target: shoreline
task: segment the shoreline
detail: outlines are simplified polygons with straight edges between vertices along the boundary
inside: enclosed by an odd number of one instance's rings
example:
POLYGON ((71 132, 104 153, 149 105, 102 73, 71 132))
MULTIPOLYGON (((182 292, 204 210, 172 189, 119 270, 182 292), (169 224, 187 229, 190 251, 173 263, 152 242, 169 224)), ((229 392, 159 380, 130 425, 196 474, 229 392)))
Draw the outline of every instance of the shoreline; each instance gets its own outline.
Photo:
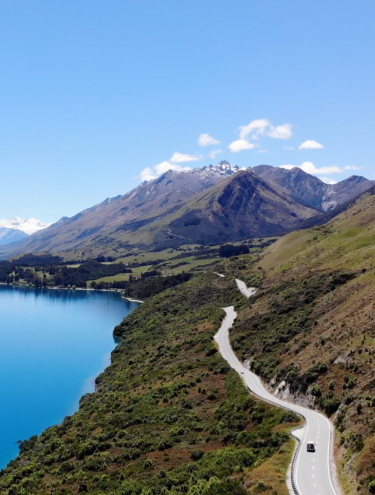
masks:
POLYGON ((144 301, 131 298, 123 295, 120 289, 103 289, 85 288, 77 287, 73 289, 73 288, 62 287, 54 286, 40 287, 36 287, 24 284, 8 284, 0 281, 0 285, 5 286, 18 288, 39 289, 58 290, 81 291, 87 291, 108 292, 112 292, 119 293, 122 299, 126 299, 130 302, 136 302, 141 304, 145 302, 144 301))

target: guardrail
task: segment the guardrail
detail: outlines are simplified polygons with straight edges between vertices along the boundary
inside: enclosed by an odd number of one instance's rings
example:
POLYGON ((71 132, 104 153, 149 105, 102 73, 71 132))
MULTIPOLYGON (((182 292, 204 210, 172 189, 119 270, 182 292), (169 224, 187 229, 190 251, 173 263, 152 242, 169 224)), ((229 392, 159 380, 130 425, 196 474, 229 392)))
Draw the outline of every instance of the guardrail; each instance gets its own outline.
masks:
MULTIPOLYGON (((291 465, 291 483, 293 491, 295 495, 301 495, 297 488, 295 480, 295 466, 298 455, 301 448, 301 442, 299 438, 293 434, 294 431, 300 428, 304 427, 304 424, 293 429, 290 433, 291 437, 298 442, 297 447, 294 453, 291 465)), ((264 398, 253 391, 251 389, 247 384, 246 387, 250 392, 261 400, 266 402, 276 407, 280 407, 288 411, 292 412, 301 418, 306 422, 306 418, 301 414, 295 411, 291 408, 286 407, 288 406, 281 405, 264 398)))
POLYGON ((299 490, 298 492, 297 486, 295 480, 295 475, 294 475, 296 460, 298 456, 299 452, 301 448, 301 440, 296 436, 292 433, 297 429, 303 427, 301 426, 297 428, 296 428, 290 432, 290 434, 298 443, 293 456, 291 467, 291 482, 292 488, 295 494, 296 495, 300 495, 299 490))

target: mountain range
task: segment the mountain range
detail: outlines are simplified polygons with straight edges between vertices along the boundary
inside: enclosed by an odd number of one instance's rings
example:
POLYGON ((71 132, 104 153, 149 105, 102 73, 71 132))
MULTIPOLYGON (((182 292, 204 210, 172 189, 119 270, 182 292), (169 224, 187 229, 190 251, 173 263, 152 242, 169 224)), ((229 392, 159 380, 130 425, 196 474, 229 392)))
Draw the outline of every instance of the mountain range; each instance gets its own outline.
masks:
POLYGON ((0 245, 4 245, 18 241, 31 235, 43 229, 47 228, 50 224, 46 224, 35 218, 31 218, 27 220, 23 220, 22 218, 18 217, 14 217, 10 219, 0 219, 0 245))
POLYGON ((185 244, 220 244, 231 241, 239 241, 247 238, 279 235, 303 227, 305 222, 313 223, 329 212, 335 215, 335 210, 373 186, 375 182, 359 176, 352 176, 334 185, 329 185, 297 168, 291 170, 265 165, 244 169, 223 161, 216 165, 180 172, 170 170, 154 180, 144 182, 127 194, 108 199, 70 218, 64 217, 56 223, 16 243, 1 249, 2 258, 26 252, 46 251, 60 253, 71 258, 85 258, 103 255, 119 257, 134 249, 160 250, 185 244))
POLYGON ((359 195, 371 187, 375 182, 360 176, 352 176, 342 181, 335 184, 326 184, 316 177, 306 173, 298 167, 289 170, 279 167, 274 167, 267 165, 260 165, 251 169, 251 171, 268 182, 280 188, 298 202, 322 212, 327 212, 332 210, 359 195))

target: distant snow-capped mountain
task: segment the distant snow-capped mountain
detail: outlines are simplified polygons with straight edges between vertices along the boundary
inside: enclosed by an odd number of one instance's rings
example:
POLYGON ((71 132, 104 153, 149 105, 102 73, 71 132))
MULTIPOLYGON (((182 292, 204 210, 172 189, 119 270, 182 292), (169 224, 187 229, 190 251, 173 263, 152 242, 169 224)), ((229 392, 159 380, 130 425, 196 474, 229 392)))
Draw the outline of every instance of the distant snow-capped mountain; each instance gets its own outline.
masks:
POLYGON ((10 219, 0 219, 0 245, 5 245, 14 242, 18 241, 47 227, 52 224, 44 223, 37 219, 33 218, 25 220, 19 217, 14 217, 10 219))
POLYGON ((35 218, 31 218, 27 220, 23 220, 22 218, 18 217, 14 217, 8 220, 6 219, 0 219, 0 228, 4 228, 9 229, 18 230, 28 235, 33 234, 38 231, 48 227, 50 224, 45 223, 35 218))

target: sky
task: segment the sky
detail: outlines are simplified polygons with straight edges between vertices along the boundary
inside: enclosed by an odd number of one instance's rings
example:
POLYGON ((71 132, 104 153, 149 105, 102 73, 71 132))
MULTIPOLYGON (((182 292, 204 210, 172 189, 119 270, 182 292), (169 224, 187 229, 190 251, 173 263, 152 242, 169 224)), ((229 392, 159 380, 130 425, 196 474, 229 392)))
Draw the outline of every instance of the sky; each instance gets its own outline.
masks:
POLYGON ((79 0, 19 0, 0 3, 0 218, 35 217, 46 222, 56 221, 63 216, 71 216, 106 199, 126 192, 171 168, 178 170, 203 166, 226 160, 243 168, 264 164, 289 167, 298 166, 331 184, 354 174, 375 179, 374 99, 375 77, 375 2, 371 0, 303 0, 224 0, 79 0))

